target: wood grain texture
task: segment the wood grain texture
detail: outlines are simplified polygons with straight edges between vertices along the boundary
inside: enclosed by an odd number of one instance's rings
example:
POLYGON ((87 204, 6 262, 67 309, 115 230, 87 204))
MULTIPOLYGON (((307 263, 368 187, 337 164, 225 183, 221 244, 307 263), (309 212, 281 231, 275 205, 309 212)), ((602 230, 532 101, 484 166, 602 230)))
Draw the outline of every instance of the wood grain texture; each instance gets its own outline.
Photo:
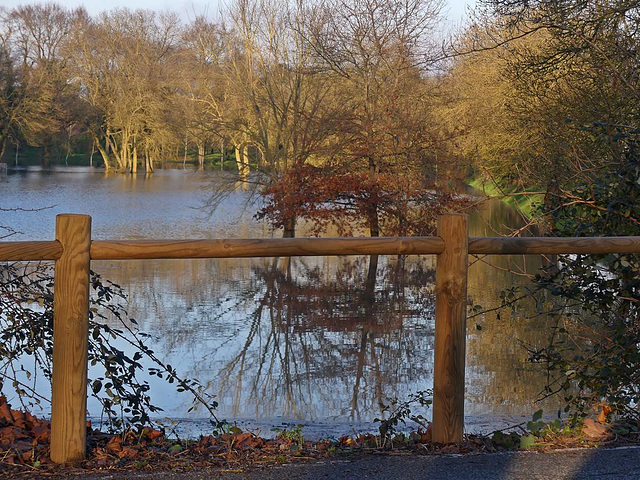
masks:
POLYGON ((438 256, 436 271, 436 287, 434 367, 433 418, 433 441, 439 443, 458 443, 462 441, 464 422, 465 355, 466 347, 467 270, 468 266, 468 217, 464 215, 445 215, 438 218, 438 233, 445 243, 445 251, 438 256))
POLYGON ((436 254, 444 250, 444 241, 438 237, 400 237, 358 238, 298 238, 252 239, 188 240, 159 240, 147 241, 143 240, 131 241, 93 241, 91 248, 91 258, 97 260, 140 259, 216 258, 221 258, 334 255, 363 255, 378 254, 382 255, 415 254, 436 254))
MULTIPOLYGON (((313 238, 277 239, 224 239, 202 240, 113 240, 92 242, 91 258, 97 260, 205 258, 229 258, 285 256, 344 255, 368 255, 372 254, 387 255, 438 254, 444 250, 444 240, 439 237, 380 237, 376 238, 313 238)), ((469 254, 569 254, 640 253, 640 237, 549 238, 535 237, 528 238, 480 237, 471 237, 469 241, 469 254)))
MULTIPOLYGON (((365 254, 395 255, 400 254, 438 254, 444 250, 444 242, 440 237, 381 238, 322 238, 223 240, 161 240, 139 241, 132 240, 94 241, 91 247, 91 258, 98 260, 168 258, 218 258, 272 256, 299 256, 365 254)), ((640 253, 640 236, 621 237, 550 238, 534 237, 515 238, 495 237, 471 237, 469 241, 469 254, 579 254, 640 253)), ((62 245, 55 241, 0 242, 0 261, 34 261, 59 259, 62 253, 62 245)))
POLYGON ((630 236, 628 237, 589 237, 563 238, 551 237, 547 238, 541 237, 520 237, 516 238, 506 237, 472 237, 469 241, 469 253, 474 254, 595 254, 618 253, 640 253, 640 236, 630 236))
POLYGON ((91 231, 91 217, 83 215, 58 215, 56 219, 56 237, 64 249, 62 255, 55 263, 54 284, 54 326, 53 371, 51 425, 51 459, 58 463, 67 463, 84 459, 86 446, 87 357, 88 351, 89 282, 91 231))
POLYGON ((25 242, 0 242, 0 261, 32 261, 55 260, 59 259, 62 254, 63 248, 59 241, 27 241, 25 242))

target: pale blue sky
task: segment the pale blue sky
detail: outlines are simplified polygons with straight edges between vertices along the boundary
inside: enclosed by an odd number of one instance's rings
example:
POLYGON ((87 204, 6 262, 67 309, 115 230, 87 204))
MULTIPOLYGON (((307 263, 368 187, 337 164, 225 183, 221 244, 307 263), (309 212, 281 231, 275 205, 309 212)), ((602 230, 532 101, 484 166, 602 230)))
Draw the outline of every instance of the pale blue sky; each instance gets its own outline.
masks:
MULTIPOLYGON (((194 18, 194 14, 208 13, 211 17, 215 17, 220 5, 225 3, 225 0, 58 0, 57 3, 69 7, 84 5, 91 15, 118 7, 127 7, 133 9, 171 10, 177 13, 184 19, 194 18)), ((466 8, 475 4, 477 0, 445 0, 447 5, 444 10, 448 12, 447 19, 453 24, 459 24, 464 17, 466 8)), ((0 5, 9 8, 28 3, 38 3, 37 1, 23 0, 0 0, 0 5)))

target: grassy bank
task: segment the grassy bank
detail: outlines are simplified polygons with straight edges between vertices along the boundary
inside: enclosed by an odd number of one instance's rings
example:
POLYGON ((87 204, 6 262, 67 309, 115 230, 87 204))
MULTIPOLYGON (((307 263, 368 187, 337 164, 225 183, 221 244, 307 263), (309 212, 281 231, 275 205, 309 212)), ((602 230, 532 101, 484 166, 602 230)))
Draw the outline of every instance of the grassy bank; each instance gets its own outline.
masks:
POLYGON ((524 213, 527 218, 532 218, 535 206, 541 204, 544 198, 544 194, 521 194, 515 189, 503 189, 498 187, 495 183, 479 178, 475 178, 468 181, 468 185, 481 192, 485 195, 492 198, 497 198, 524 213))

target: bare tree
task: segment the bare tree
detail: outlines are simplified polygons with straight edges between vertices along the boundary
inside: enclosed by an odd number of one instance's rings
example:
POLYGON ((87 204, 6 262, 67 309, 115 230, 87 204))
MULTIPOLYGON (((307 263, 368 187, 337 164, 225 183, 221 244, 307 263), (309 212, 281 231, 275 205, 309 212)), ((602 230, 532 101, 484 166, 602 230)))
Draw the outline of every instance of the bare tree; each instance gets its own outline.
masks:
MULTIPOLYGON (((420 178, 435 184, 435 165, 438 140, 429 127, 429 100, 433 82, 427 73, 434 64, 435 53, 434 35, 442 3, 437 0, 322 0, 309 13, 309 38, 318 64, 332 72, 340 83, 339 101, 352 113, 349 121, 342 124, 340 134, 343 138, 341 156, 349 171, 368 171, 371 177, 392 173, 407 179, 420 178)), ((371 192, 365 213, 371 236, 380 235, 380 204, 375 198, 376 192, 371 192)))
MULTIPOLYGON (((277 180, 285 172, 311 161, 319 161, 330 147, 337 119, 342 115, 343 107, 336 99, 335 84, 325 70, 317 68, 316 57, 308 40, 307 9, 300 3, 294 3, 283 0, 262 0, 258 2, 239 0, 231 7, 230 14, 234 34, 228 36, 227 57, 222 67, 224 94, 222 98, 209 96, 211 108, 218 111, 224 110, 224 116, 220 117, 223 134, 235 148, 240 179, 247 179, 250 162, 260 175, 251 179, 261 185, 267 185, 277 180), (250 160, 249 151, 255 152, 255 158, 250 160)), ((294 236, 296 218, 292 216, 286 223, 285 236, 294 236)))
POLYGON ((76 56, 76 75, 82 84, 86 101, 102 113, 102 121, 93 134, 108 171, 114 167, 118 170, 136 172, 140 156, 144 158, 147 171, 153 169, 151 154, 157 145, 158 132, 165 134, 167 108, 175 91, 175 76, 170 73, 172 66, 172 56, 176 53, 180 29, 179 21, 174 14, 156 14, 150 11, 119 9, 100 16, 98 20, 89 22, 84 31, 79 32, 75 40, 76 56), (115 158, 115 166, 111 162, 109 150, 115 158))
POLYGON ((69 11, 57 4, 51 4, 20 6, 14 9, 0 11, 0 54, 2 73, 2 99, 0 103, 3 118, 0 122, 0 150, 4 150, 9 139, 17 145, 20 141, 44 148, 43 163, 48 164, 57 135, 69 138, 72 113, 71 108, 76 92, 72 83, 68 82, 68 51, 66 47, 69 33, 77 19, 87 15, 83 9, 69 11))

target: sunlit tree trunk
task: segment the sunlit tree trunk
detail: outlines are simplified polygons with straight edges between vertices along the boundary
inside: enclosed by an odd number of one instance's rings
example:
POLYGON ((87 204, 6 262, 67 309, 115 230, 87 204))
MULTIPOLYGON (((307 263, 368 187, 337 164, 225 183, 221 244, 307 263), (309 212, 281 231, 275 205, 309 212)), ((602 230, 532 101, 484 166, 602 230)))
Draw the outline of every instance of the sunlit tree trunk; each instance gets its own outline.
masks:
POLYGON ((152 155, 151 154, 151 150, 148 144, 145 147, 145 169, 147 173, 150 173, 154 171, 152 155))
POLYGON ((128 137, 123 130, 122 136, 122 140, 120 158, 121 171, 130 171, 130 161, 128 143, 128 137))
POLYGON ((102 158, 105 165, 105 172, 112 172, 114 169, 112 165, 109 157, 108 148, 108 142, 105 142, 105 147, 103 148, 99 140, 94 137, 94 144, 100 153, 102 158))
POLYGON ((200 171, 204 170, 205 151, 205 147, 204 143, 199 143, 198 146, 198 165, 197 169, 200 171))
POLYGON ((226 143, 224 139, 223 138, 220 142, 220 150, 221 154, 220 167, 221 170, 224 170, 224 164, 226 160, 226 143))
POLYGON ((187 135, 185 134, 184 146, 183 163, 183 168, 186 168, 187 154, 188 148, 188 144, 187 135))
POLYGON ((246 180, 248 176, 249 172, 248 149, 246 145, 235 146, 235 157, 238 170, 238 175, 241 180, 246 180))
POLYGON ((132 146, 131 165, 131 172, 133 173, 137 173, 138 162, 137 145, 134 137, 133 148, 132 146))

